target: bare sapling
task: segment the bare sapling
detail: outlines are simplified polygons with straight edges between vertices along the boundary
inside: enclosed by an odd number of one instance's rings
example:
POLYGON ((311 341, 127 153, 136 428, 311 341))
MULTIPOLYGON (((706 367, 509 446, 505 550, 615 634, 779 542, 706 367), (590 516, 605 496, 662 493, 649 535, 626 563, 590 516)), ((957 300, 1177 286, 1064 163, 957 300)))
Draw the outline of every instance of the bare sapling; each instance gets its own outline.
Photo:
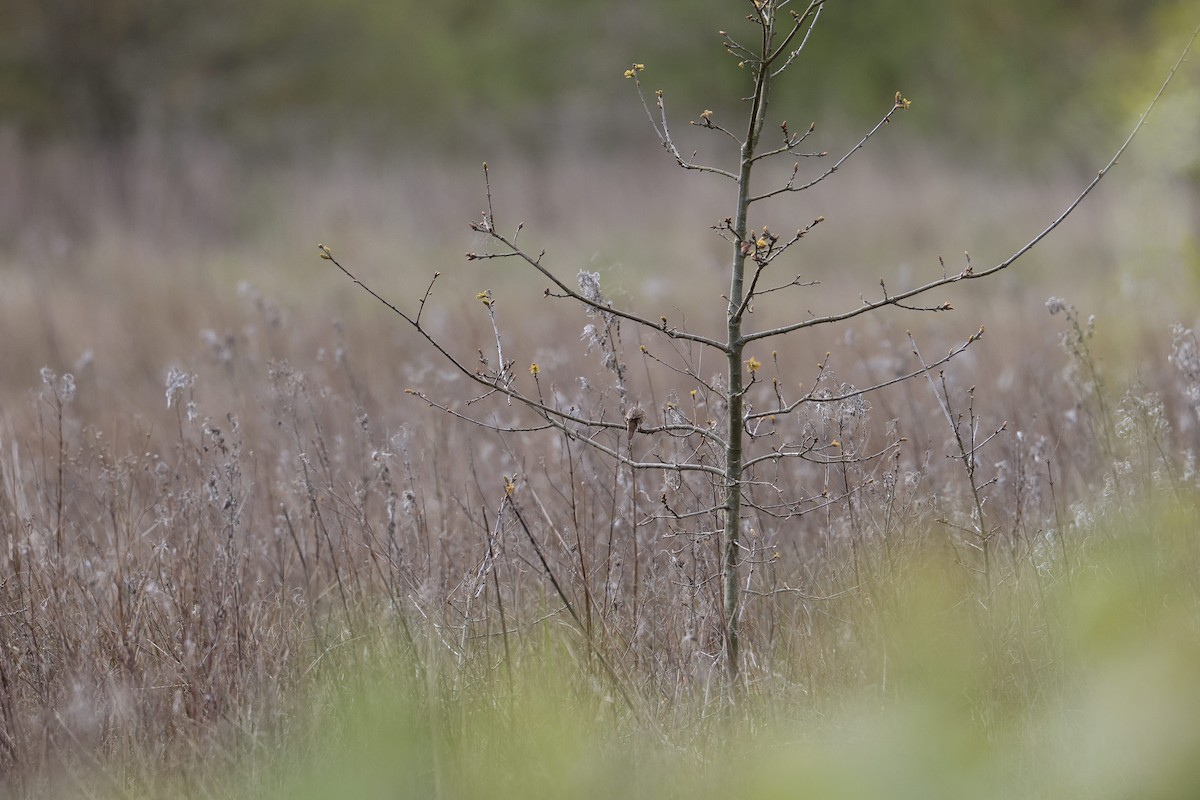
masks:
MULTIPOLYGON (((793 336, 839 326, 886 309, 922 314, 951 312, 952 305, 935 291, 1000 274, 1030 252, 1076 210, 1127 149, 1175 73, 1178 63, 1110 161, 1048 224, 1003 260, 980 269, 967 258, 957 269, 938 265, 918 284, 897 289, 877 278, 854 305, 817 314, 787 315, 815 282, 788 270, 796 249, 825 218, 773 222, 771 201, 810 190, 830 180, 911 105, 900 91, 882 102, 881 115, 858 140, 834 154, 812 145, 816 124, 795 129, 771 108, 777 87, 804 63, 804 50, 824 11, 826 0, 745 0, 746 24, 720 34, 721 45, 747 77, 742 117, 729 124, 707 109, 689 124, 727 150, 723 159, 700 161, 673 133, 664 92, 643 90, 645 65, 633 64, 624 73, 636 89, 660 144, 679 167, 727 192, 729 215, 709 226, 723 242, 729 269, 711 295, 720 297, 720 324, 703 331, 662 311, 611 301, 597 272, 565 270, 523 236, 524 225, 503 225, 494 206, 492 170, 484 163, 486 210, 470 226, 490 243, 486 251, 467 253, 469 261, 525 268, 546 281, 545 302, 565 301, 584 313, 583 358, 564 361, 586 365, 588 353, 599 353, 600 368, 540 366, 505 332, 502 293, 484 288, 477 296, 493 338, 485 348, 451 340, 431 327, 424 315, 440 273, 434 274, 412 310, 398 307, 354 276, 324 244, 320 254, 391 310, 480 391, 466 403, 440 399, 423 389, 409 389, 416 398, 473 425, 518 437, 557 436, 571 464, 597 456, 631 479, 613 482, 613 501, 624 515, 628 549, 582 540, 570 547, 580 562, 579 603, 542 550, 533 529, 538 515, 522 510, 521 486, 515 476, 503 479, 503 501, 534 547, 538 562, 591 649, 619 599, 635 627, 622 638, 632 648, 642 604, 656 601, 638 593, 643 574, 660 555, 694 566, 696 607, 711 603, 711 614, 696 613, 696 638, 723 670, 731 697, 742 682, 750 637, 742 632, 747 599, 783 589, 772 583, 767 541, 797 535, 799 518, 815 512, 853 517, 857 495, 897 456, 905 439, 893 425, 883 435, 867 426, 871 395, 908 381, 929 379, 955 439, 976 512, 969 528, 986 560, 993 531, 984 516, 987 482, 976 473, 976 454, 1004 428, 980 433, 973 405, 966 421, 952 409, 950 389, 932 384, 939 370, 983 338, 983 328, 971 323, 957 345, 938 357, 921 356, 914 340, 907 362, 891 377, 860 386, 841 381, 828 354, 802 384, 785 376, 792 367, 780 354, 793 336), (597 591, 592 581, 622 570, 633 574, 616 588, 597 591)), ((498 531, 488 539, 488 564, 497 554, 498 531)), ((614 680, 618 667, 601 661, 614 680)))

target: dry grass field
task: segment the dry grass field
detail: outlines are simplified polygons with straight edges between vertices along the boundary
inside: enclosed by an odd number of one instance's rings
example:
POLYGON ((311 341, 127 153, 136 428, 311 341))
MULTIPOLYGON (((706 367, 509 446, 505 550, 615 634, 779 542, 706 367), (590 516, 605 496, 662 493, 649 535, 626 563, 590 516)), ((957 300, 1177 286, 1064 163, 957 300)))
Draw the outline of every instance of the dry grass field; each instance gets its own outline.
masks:
MULTIPOLYGON (((400 320, 318 257, 319 241, 384 297, 413 314, 435 270, 443 273, 424 313, 428 328, 468 365, 495 353, 495 333, 477 293, 489 290, 518 383, 590 409, 611 406, 614 388, 603 347, 589 346, 583 311, 542 295, 545 284, 507 260, 465 261, 487 244, 467 227, 486 202, 477 158, 452 163, 315 153, 305 165, 247 165, 209 146, 148 143, 119 165, 70 149, 30 158, 0 147, 5 248, 0 256, 0 777, 8 797, 283 797, 706 796, 1185 797, 1200 787, 1192 709, 1200 698, 1196 497, 1200 358, 1196 337, 1198 202, 1188 184, 1130 156, 1058 232, 1006 273, 932 298, 955 308, 938 314, 890 310, 840 327, 801 332, 755 355, 778 386, 864 387, 890 380, 938 358, 984 326, 984 337, 931 375, 805 412, 795 433, 862 458, 788 462, 753 491, 806 498, 788 513, 750 518, 742 614, 744 687, 731 695, 722 675, 718 532, 711 519, 712 486, 685 476, 627 470, 551 431, 496 433, 465 422, 455 413, 518 427, 531 419, 481 394, 400 320), (973 432, 977 507, 946 411, 973 432)), ((855 306, 863 296, 963 268, 1000 262, 1062 210, 1091 176, 1085 168, 1009 174, 954 162, 902 139, 876 146, 821 190, 770 208, 775 230, 826 218, 780 268, 812 281, 754 309, 756 328, 855 306)), ((565 277, 596 271, 607 297, 648 317, 670 316, 698 333, 720 329, 727 246, 708 229, 726 215, 719 185, 679 172, 660 154, 578 154, 561 144, 540 157, 488 154, 497 217, 565 277)), ((654 421, 713 397, 653 359, 661 345, 627 329, 611 348, 629 367, 627 383, 654 421)), ((749 400, 766 409, 774 391, 764 378, 749 400)), ((668 452, 672 442, 644 435, 631 446, 668 452)))

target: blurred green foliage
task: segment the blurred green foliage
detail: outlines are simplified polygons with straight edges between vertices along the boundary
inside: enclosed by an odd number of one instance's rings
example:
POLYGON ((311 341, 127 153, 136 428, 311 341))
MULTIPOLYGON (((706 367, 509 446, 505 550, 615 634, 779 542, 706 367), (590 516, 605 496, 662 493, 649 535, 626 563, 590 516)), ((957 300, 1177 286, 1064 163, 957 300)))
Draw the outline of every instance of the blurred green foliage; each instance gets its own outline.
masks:
MULTIPOLYGON (((1200 787, 1200 729, 1193 722, 1200 694, 1200 588, 1197 583, 1196 512, 1187 504, 1136 514, 1093 529, 1070 529, 1070 569, 1053 555, 1064 545, 1047 540, 990 591, 978 585, 936 537, 894 563, 892 575, 871 574, 861 596, 823 602, 795 657, 795 682, 764 676, 735 708, 721 712, 704 701, 704 686, 691 687, 673 714, 660 715, 673 688, 646 681, 647 702, 635 713, 622 705, 602 676, 588 670, 582 646, 559 627, 533 630, 514 643, 511 675, 495 662, 466 686, 463 667, 435 646, 418 654, 403 644, 326 658, 310 695, 299 700, 288 734, 243 758, 244 775, 211 776, 233 782, 219 796, 267 798, 495 798, 934 798, 1192 798, 1200 787)), ((145 796, 164 796, 171 774, 145 796)))
MULTIPOLYGON (((691 116, 737 95, 745 76, 719 47, 718 28, 738 32, 745 5, 729 0, 576 0, 568 5, 552 0, 447 0, 434 4, 409 0, 208 0, 2 0, 7 44, 0 52, 0 119, 32 141, 58 136, 117 142, 147 128, 214 132, 244 144, 353 136, 387 145, 504 139, 532 144, 587 135, 593 143, 621 137, 642 115, 620 73, 633 60, 648 64, 647 83, 667 89, 673 110, 691 116)), ((804 123, 831 113, 859 123, 884 111, 897 88, 918 102, 915 123, 926 132, 1009 141, 1019 150, 1034 131, 1082 132, 1128 110, 1104 107, 1105 87, 1157 43, 1180 33, 1165 20, 1192 0, 1010 0, 1002 4, 983 0, 831 0, 783 101, 804 123)))

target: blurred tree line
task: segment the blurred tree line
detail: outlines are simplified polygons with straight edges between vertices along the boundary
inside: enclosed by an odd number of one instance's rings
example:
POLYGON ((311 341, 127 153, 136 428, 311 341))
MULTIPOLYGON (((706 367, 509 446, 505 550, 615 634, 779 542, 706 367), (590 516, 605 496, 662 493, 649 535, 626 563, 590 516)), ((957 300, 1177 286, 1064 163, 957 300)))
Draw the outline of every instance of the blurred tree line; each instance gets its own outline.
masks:
MULTIPOLYGON (((746 77, 721 49, 716 30, 738 31, 746 3, 735 0, 520 0, 439 0, 64 0, 0 0, 7 36, 0 54, 0 124, 30 143, 68 138, 115 146, 147 130, 210 134, 249 148, 352 137, 386 146, 438 143, 445 146, 494 139, 537 145, 540 139, 586 137, 591 146, 620 142, 643 117, 621 72, 632 61, 647 63, 646 84, 665 88, 680 123, 705 108, 730 111, 746 77)), ((830 115, 858 124, 882 114, 898 88, 915 101, 922 132, 962 141, 1009 142, 1016 152, 1045 134, 1077 136, 1128 118, 1128 108, 1113 109, 1109 92, 1147 52, 1182 33, 1177 26, 1195 0, 830 0, 780 113, 801 124, 830 115)))

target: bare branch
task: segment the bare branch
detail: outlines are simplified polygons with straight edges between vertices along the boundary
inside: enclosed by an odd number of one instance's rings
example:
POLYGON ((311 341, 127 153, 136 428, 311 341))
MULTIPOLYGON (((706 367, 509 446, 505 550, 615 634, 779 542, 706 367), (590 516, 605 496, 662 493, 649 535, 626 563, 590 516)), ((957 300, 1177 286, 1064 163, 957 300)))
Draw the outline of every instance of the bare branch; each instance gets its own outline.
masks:
POLYGON ((865 146, 868 141, 882 128, 889 123, 892 116, 898 111, 905 110, 910 102, 897 93, 894 105, 874 127, 855 145, 833 165, 820 175, 808 182, 798 186, 794 183, 797 171, 793 170, 793 175, 784 186, 750 198, 751 204, 786 193, 797 192, 802 192, 815 186, 836 173, 847 160, 865 146))
MULTIPOLYGON (((737 176, 725 170, 715 167, 697 164, 685 158, 678 149, 673 140, 670 133, 663 92, 659 89, 655 94, 660 119, 656 121, 647 101, 637 74, 640 70, 636 66, 625 73, 634 80, 637 92, 644 109, 661 144, 672 156, 682 169, 715 174, 737 182, 737 176)), ((723 132, 735 141, 739 141, 735 135, 724 129, 710 122, 711 112, 705 112, 708 116, 702 115, 703 126, 723 132)))
POLYGON ((824 216, 818 218, 804 228, 797 230, 791 239, 776 247, 779 237, 773 234, 764 226, 762 237, 753 242, 753 249, 747 248, 756 264, 756 269, 742 303, 735 313, 735 318, 741 320, 750 307, 756 293, 757 284, 766 266, 777 258, 785 251, 800 240, 817 225, 824 221, 824 216))
POLYGON ((1068 206, 1045 228, 1007 258, 987 269, 975 271, 971 266, 954 275, 946 276, 878 301, 864 301, 861 306, 842 313, 813 318, 744 336, 746 342, 781 335, 805 328, 845 321, 885 306, 898 306, 903 301, 951 284, 991 276, 1010 267, 1059 227, 1076 209, 1116 164, 1141 130, 1189 53, 1200 33, 1200 26, 1193 32, 1186 46, 1151 101, 1134 126, 1130 133, 1107 163, 1068 206))
POLYGON ((728 349, 725 344, 709 337, 667 327, 663 318, 656 322, 632 313, 623 311, 608 304, 600 303, 586 297, 566 284, 547 268, 540 263, 540 257, 535 259, 503 235, 493 231, 485 231, 511 251, 513 255, 526 262, 554 284, 562 294, 557 296, 574 300, 588 307, 607 314, 611 314, 649 329, 660 331, 670 338, 691 341, 708 346, 726 353, 728 349))
POLYGON ((431 296, 434 284, 441 275, 441 271, 435 271, 422 297, 419 302, 418 311, 413 323, 419 327, 421 317, 430 296, 431 296))
POLYGON ((791 134, 788 129, 787 122, 783 121, 780 126, 784 134, 784 145, 773 150, 766 151, 754 156, 753 161, 755 162, 783 154, 788 154, 801 158, 821 158, 829 156, 827 151, 807 152, 797 151, 795 148, 805 141, 815 131, 816 125, 814 121, 803 135, 791 134))
POLYGON ((839 402, 872 393, 907 381, 926 373, 928 369, 943 366, 983 337, 984 329, 981 325, 979 330, 973 334, 961 345, 950 350, 947 355, 928 365, 923 363, 921 367, 891 379, 866 387, 838 394, 821 395, 815 394, 815 388, 803 397, 787 405, 782 405, 771 410, 755 413, 747 416, 747 420, 788 415, 804 404, 813 403, 828 403, 839 402))
POLYGON ((889 444, 881 450, 865 456, 855 455, 849 455, 830 457, 824 456, 819 452, 835 446, 831 444, 819 448, 808 445, 784 445, 766 454, 747 460, 744 465, 746 469, 763 462, 774 462, 790 459, 799 459, 821 465, 826 465, 864 463, 878 459, 899 447, 903 440, 901 439, 889 444), (800 449, 794 451, 784 450, 788 447, 795 447, 800 449))
MULTIPOLYGON (((812 18, 804 37, 799 46, 791 52, 785 62, 772 73, 772 77, 776 77, 785 71, 803 51, 819 18, 820 14, 823 9, 823 0, 812 16, 812 18)), ((809 12, 807 10, 804 15, 807 16, 809 12)), ((799 23, 802 24, 803 20, 799 23)))

